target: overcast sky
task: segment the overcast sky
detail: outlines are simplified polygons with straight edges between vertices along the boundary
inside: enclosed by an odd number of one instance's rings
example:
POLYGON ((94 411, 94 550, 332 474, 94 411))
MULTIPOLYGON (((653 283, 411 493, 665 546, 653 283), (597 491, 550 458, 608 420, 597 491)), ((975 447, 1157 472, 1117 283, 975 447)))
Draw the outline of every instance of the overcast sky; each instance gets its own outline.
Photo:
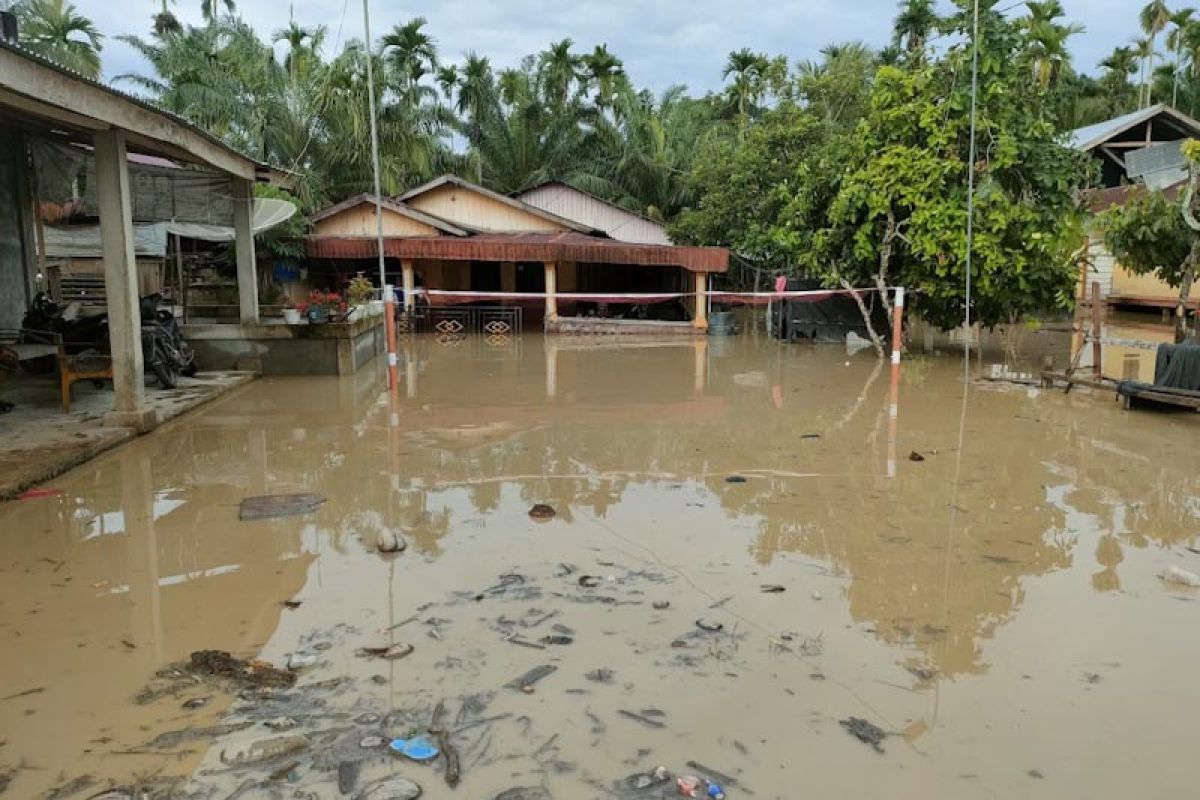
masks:
MULTIPOLYGON (((719 87, 721 67, 729 51, 743 47, 796 60, 815 57, 820 48, 830 42, 860 39, 879 47, 889 39, 896 0, 601 0, 431 0, 419 1, 371 0, 372 28, 376 36, 413 16, 424 16, 444 61, 459 61, 469 49, 490 57, 494 66, 512 66, 525 54, 541 50, 550 42, 570 36, 581 52, 603 42, 623 61, 635 85, 660 90, 680 82, 696 94, 719 87)), ((1069 18, 1088 29, 1074 40, 1075 67, 1089 73, 1115 45, 1125 43, 1133 36, 1140 0, 1063 0, 1069 18)), ((103 55, 105 76, 147 69, 130 48, 111 38, 124 33, 146 34, 161 0, 73 0, 81 13, 93 19, 108 38, 103 55)), ((306 25, 326 24, 330 42, 363 37, 362 0, 296 0, 292 5, 297 22, 306 25)), ((288 22, 287 0, 238 0, 237 11, 265 37, 288 22)), ((172 8, 183 21, 198 23, 200 0, 179 0, 172 8)))

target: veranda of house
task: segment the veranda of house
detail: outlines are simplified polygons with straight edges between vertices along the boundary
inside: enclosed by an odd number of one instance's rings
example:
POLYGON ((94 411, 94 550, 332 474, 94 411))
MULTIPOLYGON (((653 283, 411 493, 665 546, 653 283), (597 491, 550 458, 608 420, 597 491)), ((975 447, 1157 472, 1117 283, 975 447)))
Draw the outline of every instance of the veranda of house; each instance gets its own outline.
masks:
MULTIPOLYGON (((397 197, 379 201, 387 281, 400 287, 406 312, 418 319, 438 309, 521 309, 520 324, 553 332, 573 331, 694 333, 706 331, 708 276, 728 269, 728 252, 722 248, 681 247, 665 244, 665 232, 651 238, 656 224, 565 186, 559 192, 578 195, 568 218, 515 197, 505 197, 456 177, 445 176, 397 197), (636 242, 615 238, 631 231, 642 234, 636 242)), ((359 271, 374 278, 379 270, 375 198, 362 194, 315 214, 307 246, 311 272, 326 271, 335 283, 359 271)))

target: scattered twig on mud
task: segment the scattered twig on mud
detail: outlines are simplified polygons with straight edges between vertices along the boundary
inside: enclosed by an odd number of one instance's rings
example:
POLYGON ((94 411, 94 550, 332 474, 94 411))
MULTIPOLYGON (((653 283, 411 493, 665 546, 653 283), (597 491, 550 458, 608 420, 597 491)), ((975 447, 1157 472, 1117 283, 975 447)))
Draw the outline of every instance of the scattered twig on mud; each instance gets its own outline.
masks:
POLYGON ((41 693, 45 691, 45 687, 37 687, 9 695, 8 696, 0 697, 0 701, 7 701, 41 693))
POLYGON ((121 755, 152 756, 182 758, 195 753, 197 751, 190 749, 178 750, 167 752, 156 751, 143 749, 129 749, 125 750, 111 750, 107 752, 112 755, 121 755))
POLYGON ((541 644, 523 639, 519 637, 514 633, 512 633, 502 639, 505 641, 509 643, 532 649, 544 650, 545 646, 541 644))
POLYGON ((452 789, 456 787, 460 780, 460 760, 458 752, 453 745, 445 728, 443 718, 445 714, 444 701, 439 701, 433 713, 429 731, 437 740, 443 757, 445 761, 444 778, 447 785, 452 789))
POLYGON ((535 759, 552 746, 557 739, 559 734, 555 733, 532 754, 535 759))
POLYGON ((507 712, 490 717, 480 719, 463 725, 455 729, 452 734, 456 735, 476 727, 483 725, 510 718, 512 714, 507 712))
POLYGON ((733 599, 733 596, 727 596, 723 598, 712 603, 708 608, 711 609, 717 609, 722 607, 726 604, 733 599))
POLYGON ((480 740, 482 744, 481 748, 472 761, 471 766, 473 768, 479 765, 489 750, 492 742, 493 737, 489 729, 480 740))
POLYGON ((255 779, 248 778, 239 785, 231 794, 227 796, 226 800, 237 800, 244 795, 253 789, 257 788, 259 784, 255 779))
POLYGON ((406 619, 382 629, 385 632, 390 632, 419 619, 419 615, 413 615, 406 619))
POLYGON ((622 716, 637 721, 649 727, 656 728, 662 728, 666 725, 660 721, 628 710, 621 709, 617 712, 622 716))

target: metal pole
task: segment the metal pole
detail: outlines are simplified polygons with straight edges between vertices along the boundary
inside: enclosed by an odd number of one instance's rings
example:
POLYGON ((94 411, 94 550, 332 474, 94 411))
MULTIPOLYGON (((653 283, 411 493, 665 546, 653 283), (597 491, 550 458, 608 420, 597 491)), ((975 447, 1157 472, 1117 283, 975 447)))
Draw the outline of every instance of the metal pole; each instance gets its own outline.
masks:
POLYGON ((377 249, 381 291, 385 312, 385 329, 387 334, 388 374, 388 387, 391 391, 397 387, 397 349, 396 342, 394 294, 391 286, 387 284, 384 247, 381 193, 381 173, 378 130, 373 71, 373 48, 370 30, 369 0, 363 0, 364 35, 366 40, 368 97, 370 118, 369 123, 373 170, 377 249))
POLYGON ((966 248, 965 267, 966 271, 964 332, 964 380, 969 380, 969 367, 974 232, 975 165, 977 150, 977 113, 979 54, 979 0, 975 0, 973 15, 972 52, 972 72, 970 118, 970 133, 968 167, 968 188, 967 211, 966 248))
POLYGON ((902 332, 905 296, 904 287, 898 287, 895 291, 893 306, 893 321, 890 386, 889 395, 889 410, 887 474, 890 479, 896 477, 898 420, 898 406, 902 340, 902 332))

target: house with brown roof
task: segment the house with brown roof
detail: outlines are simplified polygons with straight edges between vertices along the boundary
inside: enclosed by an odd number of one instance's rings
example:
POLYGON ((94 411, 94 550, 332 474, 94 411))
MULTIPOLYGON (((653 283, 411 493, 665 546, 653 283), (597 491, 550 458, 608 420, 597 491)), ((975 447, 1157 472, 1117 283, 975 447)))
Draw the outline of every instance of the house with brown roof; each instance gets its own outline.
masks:
MULTIPOLYGON (((406 312, 417 317, 423 308, 437 309, 454 306, 520 309, 524 324, 539 323, 550 333, 601 329, 611 332, 693 333, 707 329, 708 276, 728 269, 728 251, 723 248, 677 246, 637 236, 621 239, 621 225, 601 227, 621 219, 615 214, 597 214, 597 203, 539 203, 503 195, 449 174, 407 191, 398 198, 380 200, 386 272, 399 278, 406 312)), ((306 247, 310 261, 327 263, 339 271, 371 273, 378 256, 374 196, 360 195, 316 213, 306 247)))

